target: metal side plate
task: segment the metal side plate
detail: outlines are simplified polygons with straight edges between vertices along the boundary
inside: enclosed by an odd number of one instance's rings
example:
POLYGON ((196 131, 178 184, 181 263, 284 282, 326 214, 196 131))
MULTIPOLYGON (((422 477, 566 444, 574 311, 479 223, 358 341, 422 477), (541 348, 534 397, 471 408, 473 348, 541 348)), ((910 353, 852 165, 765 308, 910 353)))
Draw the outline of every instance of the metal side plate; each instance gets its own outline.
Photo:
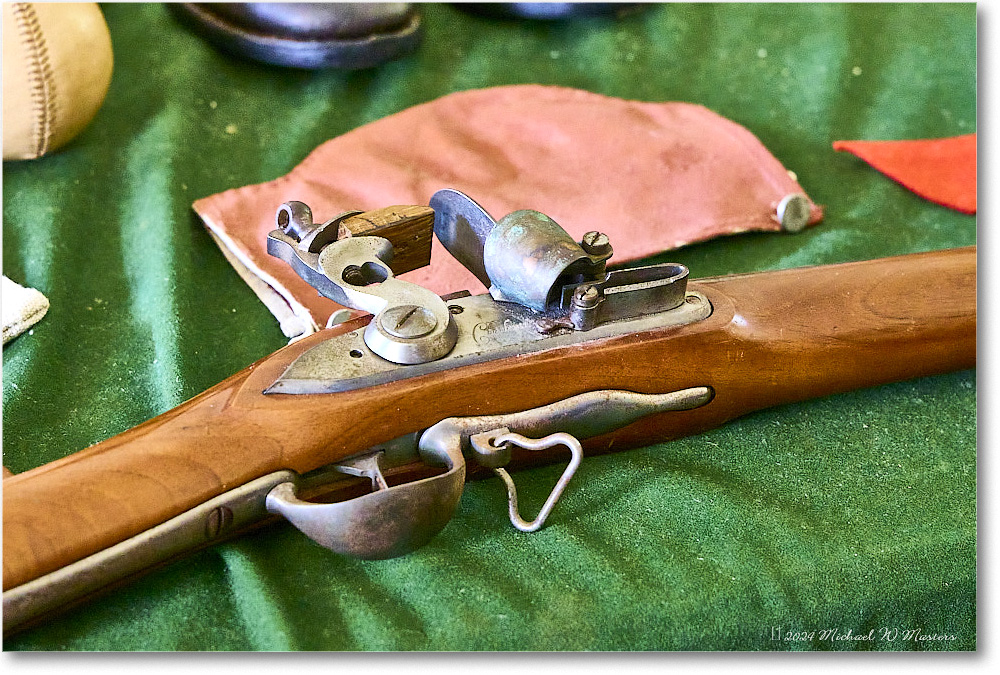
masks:
POLYGON ((588 331, 575 331, 561 327, 554 319, 515 304, 495 302, 488 294, 449 300, 448 305, 458 329, 458 340, 449 355, 434 361, 415 365, 397 365, 378 356, 365 345, 363 328, 332 338, 302 353, 264 393, 311 394, 349 391, 473 364, 579 344, 612 337, 693 323, 707 318, 712 312, 711 304, 704 295, 696 291, 688 291, 684 301, 674 309, 638 317, 601 324, 588 331))

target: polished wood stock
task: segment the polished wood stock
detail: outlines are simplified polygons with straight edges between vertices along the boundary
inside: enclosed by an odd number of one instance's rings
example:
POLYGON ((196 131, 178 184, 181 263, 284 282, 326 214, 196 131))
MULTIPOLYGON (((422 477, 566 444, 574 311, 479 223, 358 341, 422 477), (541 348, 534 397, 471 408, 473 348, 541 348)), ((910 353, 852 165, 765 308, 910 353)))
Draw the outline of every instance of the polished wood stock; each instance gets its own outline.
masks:
POLYGON ((12 588, 131 537, 232 488, 282 468, 306 472, 408 432, 424 429, 446 417, 516 412, 593 390, 619 389, 659 394, 702 384, 715 388, 715 399, 700 409, 653 416, 588 443, 592 451, 618 450, 695 433, 761 408, 904 379, 974 367, 976 359, 976 249, 966 248, 863 262, 702 280, 690 283, 712 301, 713 315, 696 324, 629 335, 464 367, 358 391, 316 395, 261 394, 296 357, 322 340, 362 326, 364 318, 321 332, 282 349, 182 405, 131 430, 60 460, 3 480, 3 588, 12 588))

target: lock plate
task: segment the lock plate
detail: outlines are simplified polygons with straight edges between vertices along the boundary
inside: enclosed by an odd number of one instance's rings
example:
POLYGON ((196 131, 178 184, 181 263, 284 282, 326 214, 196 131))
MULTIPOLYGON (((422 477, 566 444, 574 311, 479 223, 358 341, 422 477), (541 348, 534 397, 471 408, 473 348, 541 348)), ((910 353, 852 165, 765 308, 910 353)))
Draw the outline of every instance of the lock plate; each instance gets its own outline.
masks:
POLYGON ((410 365, 399 365, 381 358, 365 345, 364 327, 329 339, 302 353, 264 393, 311 394, 349 391, 451 369, 458 367, 620 336, 693 323, 707 318, 713 312, 709 300, 699 291, 687 291, 684 301, 672 309, 600 324, 590 330, 578 331, 565 322, 565 316, 543 314, 513 303, 498 303, 488 295, 469 296, 448 301, 449 310, 457 327, 457 342, 448 355, 432 362, 410 365))

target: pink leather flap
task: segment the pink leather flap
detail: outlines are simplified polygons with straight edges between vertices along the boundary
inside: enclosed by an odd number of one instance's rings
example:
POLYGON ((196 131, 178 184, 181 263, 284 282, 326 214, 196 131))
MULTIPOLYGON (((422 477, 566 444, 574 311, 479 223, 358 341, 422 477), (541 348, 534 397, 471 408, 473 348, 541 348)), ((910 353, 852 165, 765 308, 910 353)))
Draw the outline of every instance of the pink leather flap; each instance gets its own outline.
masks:
MULTIPOLYGON (((608 233, 616 251, 612 263, 639 258, 720 235, 753 230, 780 230, 775 208, 784 196, 805 191, 751 132, 701 106, 681 102, 653 103, 622 100, 568 88, 526 85, 458 92, 376 121, 321 144, 289 174, 271 182, 234 189, 196 201, 193 206, 226 248, 287 301, 293 311, 304 311, 321 327, 337 305, 319 296, 286 265, 265 252, 266 235, 274 226, 275 209, 284 201, 297 200, 309 203, 317 223, 350 209, 370 209, 399 204, 427 204, 434 191, 455 188, 475 199, 497 219, 514 210, 530 208, 546 213, 577 238, 590 229, 608 233)), ((441 294, 466 289, 476 294, 484 290, 479 281, 454 260, 435 239, 431 265, 402 276, 441 294)), ((820 221, 822 210, 810 201, 809 223, 820 221)))

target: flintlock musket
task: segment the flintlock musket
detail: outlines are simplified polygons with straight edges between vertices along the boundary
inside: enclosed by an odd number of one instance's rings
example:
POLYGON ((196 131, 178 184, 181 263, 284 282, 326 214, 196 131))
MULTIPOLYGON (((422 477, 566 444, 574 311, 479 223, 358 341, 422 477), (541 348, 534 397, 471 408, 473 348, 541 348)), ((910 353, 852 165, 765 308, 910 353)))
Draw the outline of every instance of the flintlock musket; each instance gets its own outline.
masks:
MULTIPOLYGON (((508 489, 510 521, 524 532, 540 529, 584 453, 624 449, 697 433, 754 410, 904 379, 976 366, 976 247, 859 262, 691 281, 683 265, 667 264, 608 271, 612 243, 597 231, 576 242, 553 220, 535 211, 517 211, 497 221, 461 192, 441 190, 424 209, 440 242, 490 289, 488 294, 445 298, 396 277, 388 228, 353 235, 345 223, 359 212, 350 212, 317 226, 301 202, 281 204, 267 247, 323 295, 367 314, 296 341, 167 413, 73 455, 3 480, 3 572, 4 630, 20 627, 185 552, 219 541, 278 513, 330 550, 365 558, 386 558, 411 552, 447 525, 468 474, 498 474, 508 489), (528 522, 518 512, 516 488, 504 466, 554 460, 568 448, 572 459, 537 518, 528 522)), ((420 236, 411 233, 394 244, 403 249, 420 236)))

